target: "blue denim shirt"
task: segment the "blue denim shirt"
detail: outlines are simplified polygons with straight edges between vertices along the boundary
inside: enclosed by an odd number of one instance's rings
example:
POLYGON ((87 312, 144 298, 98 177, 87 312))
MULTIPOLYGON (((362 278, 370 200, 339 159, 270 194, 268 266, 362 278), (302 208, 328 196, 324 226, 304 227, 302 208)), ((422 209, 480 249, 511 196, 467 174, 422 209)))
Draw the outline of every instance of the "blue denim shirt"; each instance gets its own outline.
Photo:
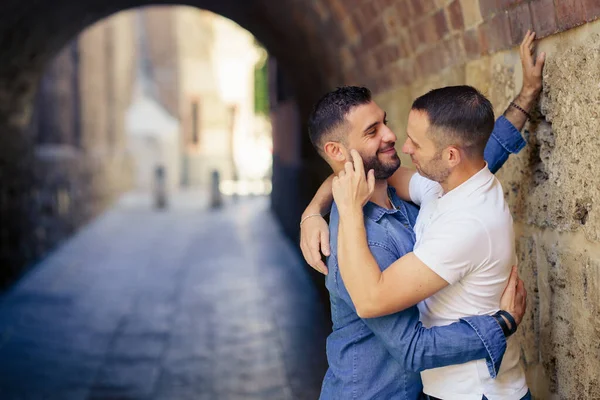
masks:
MULTIPOLYGON (((329 366, 324 379, 320 398, 324 400, 335 399, 398 399, 415 400, 420 398, 422 387, 419 371, 486 358, 491 377, 496 377, 506 347, 506 341, 501 329, 491 316, 469 317, 447 326, 425 329, 419 320, 418 308, 414 306, 401 312, 383 317, 368 319, 360 319, 341 278, 337 262, 337 243, 339 216, 335 203, 332 208, 330 220, 331 255, 327 259, 329 273, 325 279, 330 296, 333 331, 328 337, 326 349, 329 366)), ((364 209, 367 238, 370 249, 382 270, 413 249, 415 238, 413 229, 418 213, 418 207, 397 197, 394 190, 390 188, 391 199, 398 210, 385 209, 369 202, 364 209)), ((486 162, 494 173, 507 160, 509 153, 519 152, 526 145, 517 129, 503 117, 499 117, 485 151, 486 162)))

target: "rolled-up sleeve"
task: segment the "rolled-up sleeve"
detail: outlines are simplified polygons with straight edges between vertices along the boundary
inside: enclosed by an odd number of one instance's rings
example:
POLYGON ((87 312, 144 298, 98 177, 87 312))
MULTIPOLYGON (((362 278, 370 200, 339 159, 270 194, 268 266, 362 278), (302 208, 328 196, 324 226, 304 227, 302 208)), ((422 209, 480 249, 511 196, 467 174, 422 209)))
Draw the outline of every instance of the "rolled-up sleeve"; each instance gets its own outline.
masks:
POLYGON ((470 325, 485 345, 488 355, 486 358, 486 363, 491 377, 495 378, 499 370, 506 347, 506 339, 502 330, 494 318, 490 316, 484 317, 469 317, 461 319, 461 321, 470 325))
POLYGON ((489 169, 494 173, 498 171, 506 161, 510 154, 519 152, 525 147, 526 143, 521 134, 510 121, 501 115, 496 121, 493 131, 484 151, 484 157, 488 164, 489 169))

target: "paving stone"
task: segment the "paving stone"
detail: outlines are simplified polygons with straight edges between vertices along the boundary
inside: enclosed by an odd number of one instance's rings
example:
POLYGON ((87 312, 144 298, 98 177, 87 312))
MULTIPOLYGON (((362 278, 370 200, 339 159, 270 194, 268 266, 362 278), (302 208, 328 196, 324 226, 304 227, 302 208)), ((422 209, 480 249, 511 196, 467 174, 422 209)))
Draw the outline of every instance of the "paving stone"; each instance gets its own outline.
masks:
POLYGON ((150 361, 120 361, 115 361, 109 362, 102 367, 97 376, 94 384, 91 389, 90 397, 101 399, 119 396, 137 398, 146 398, 152 395, 155 383, 160 373, 160 367, 156 362, 150 361))
POLYGON ((109 351, 109 358, 121 360, 148 360, 160 358, 165 348, 166 344, 167 336, 163 334, 164 335, 120 335, 116 337, 109 351))
POLYGON ((329 326, 307 272, 292 244, 285 239, 269 210, 267 199, 257 198, 238 202, 234 208, 211 211, 190 207, 191 199, 178 202, 189 206, 156 213, 147 207, 136 207, 136 201, 125 200, 81 231, 37 266, 12 289, 0 297, 0 400, 32 399, 83 400, 138 399, 159 400, 317 399, 326 364, 324 344, 329 326))

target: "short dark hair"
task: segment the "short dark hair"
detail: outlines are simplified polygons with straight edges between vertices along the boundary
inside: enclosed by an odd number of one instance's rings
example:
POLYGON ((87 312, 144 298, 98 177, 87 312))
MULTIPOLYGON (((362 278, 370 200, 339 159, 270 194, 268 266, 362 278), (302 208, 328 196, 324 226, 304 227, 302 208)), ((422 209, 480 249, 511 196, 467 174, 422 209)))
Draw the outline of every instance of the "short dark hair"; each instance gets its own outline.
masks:
POLYGON ((494 113, 493 108, 489 100, 475 88, 466 85, 450 86, 432 90, 414 101, 411 109, 426 112, 430 123, 430 128, 428 133, 439 148, 451 145, 459 146, 471 156, 482 156, 484 149, 494 127, 494 113))
POLYGON ((364 87, 352 86, 342 86, 324 95, 315 105, 308 119, 308 128, 310 140, 319 153, 323 156, 323 151, 322 147, 327 140, 343 140, 343 131, 339 129, 342 128, 346 121, 345 116, 350 112, 352 108, 369 103, 373 99, 370 90, 364 87))

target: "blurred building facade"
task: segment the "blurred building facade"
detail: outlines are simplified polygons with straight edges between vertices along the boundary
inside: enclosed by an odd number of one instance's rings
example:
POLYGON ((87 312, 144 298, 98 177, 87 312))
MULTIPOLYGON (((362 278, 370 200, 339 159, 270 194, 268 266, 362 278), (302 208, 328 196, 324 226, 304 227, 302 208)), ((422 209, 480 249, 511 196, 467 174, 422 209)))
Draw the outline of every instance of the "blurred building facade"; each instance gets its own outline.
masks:
POLYGON ((158 6, 125 11, 94 24, 69 43, 48 66, 40 82, 30 130, 35 139, 35 188, 32 220, 36 220, 35 249, 29 249, 31 260, 43 254, 109 206, 120 194, 129 189, 152 190, 156 167, 164 167, 169 192, 184 186, 207 186, 215 169, 225 181, 246 175, 255 179, 268 176, 271 163, 270 147, 271 127, 267 117, 254 114, 255 67, 266 62, 266 53, 250 33, 223 17, 191 7, 158 6))
POLYGON ((34 190, 31 219, 36 221, 36 231, 29 233, 36 237, 30 242, 36 246, 28 249, 30 259, 34 259, 43 254, 86 222, 100 213, 122 192, 132 187, 132 160, 126 150, 127 134, 125 124, 125 112, 132 98, 135 58, 135 45, 130 15, 120 14, 112 18, 92 26, 67 45, 48 66, 40 81, 30 129, 35 141, 34 190))

